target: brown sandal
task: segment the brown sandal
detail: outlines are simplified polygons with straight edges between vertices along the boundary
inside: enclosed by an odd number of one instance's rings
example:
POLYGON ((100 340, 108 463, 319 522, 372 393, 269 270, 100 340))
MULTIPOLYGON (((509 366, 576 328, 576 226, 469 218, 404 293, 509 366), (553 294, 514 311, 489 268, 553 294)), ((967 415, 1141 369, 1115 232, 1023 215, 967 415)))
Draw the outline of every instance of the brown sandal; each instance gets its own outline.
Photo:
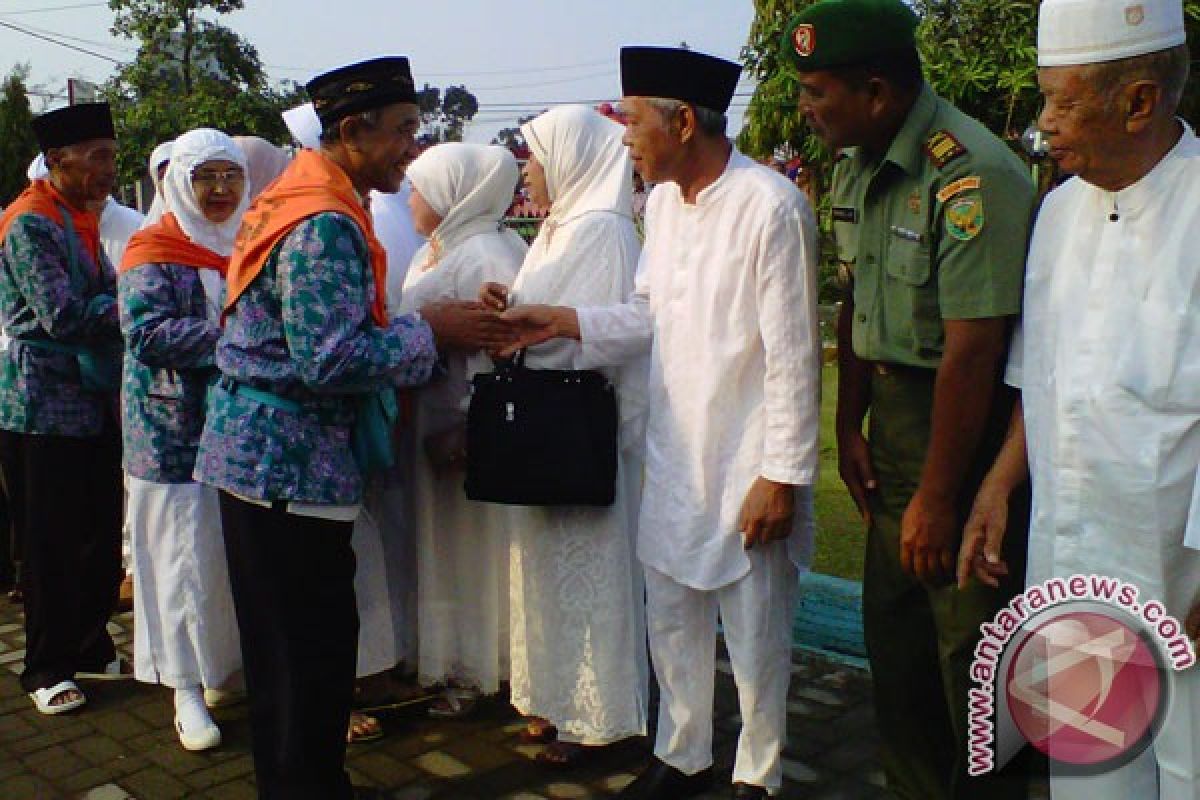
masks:
POLYGON ((535 755, 535 761, 540 765, 557 769, 572 769, 577 767, 587 760, 594 748, 580 744, 560 741, 556 741, 549 744, 535 755))
POLYGON ((352 711, 350 717, 346 737, 347 744, 357 744, 379 740, 385 735, 380 721, 375 717, 355 711, 352 711))
POLYGON ((518 739, 525 744, 548 744, 557 740, 557 728, 547 720, 536 718, 530 718, 526 726, 518 735, 518 739))

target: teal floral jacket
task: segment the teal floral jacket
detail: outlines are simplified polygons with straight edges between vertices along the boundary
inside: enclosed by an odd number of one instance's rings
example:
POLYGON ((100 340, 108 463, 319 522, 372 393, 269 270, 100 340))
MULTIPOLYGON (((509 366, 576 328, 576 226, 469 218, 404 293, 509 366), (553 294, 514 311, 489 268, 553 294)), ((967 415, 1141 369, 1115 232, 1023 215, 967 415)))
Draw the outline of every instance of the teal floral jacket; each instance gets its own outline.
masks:
POLYGON ((362 501, 362 479, 349 446, 355 402, 361 394, 389 386, 412 386, 428 380, 437 358, 432 330, 416 316, 395 317, 387 328, 376 326, 369 316, 375 293, 365 239, 353 221, 341 214, 323 213, 304 220, 283 239, 228 315, 215 357, 222 376, 213 389, 196 462, 196 480, 253 499, 348 506, 362 501), (298 414, 238 391, 242 387, 267 392, 303 406, 298 414))
POLYGON ((63 227, 47 217, 31 213, 16 218, 0 246, 0 324, 11 339, 7 350, 0 353, 0 428, 14 432, 82 437, 98 436, 115 404, 115 396, 84 390, 75 355, 29 344, 23 340, 37 340, 63 346, 117 344, 120 336, 116 303, 115 273, 102 251, 97 265, 80 242, 77 246, 81 283, 72 280, 68 264, 67 234, 63 227))
POLYGON ((206 393, 211 379, 216 376, 215 351, 220 332, 220 324, 208 318, 204 288, 196 268, 173 264, 145 264, 122 273, 118 279, 118 300, 121 328, 126 340, 122 390, 123 467, 129 474, 143 480, 160 483, 184 483, 191 482, 196 453, 205 418, 206 393))

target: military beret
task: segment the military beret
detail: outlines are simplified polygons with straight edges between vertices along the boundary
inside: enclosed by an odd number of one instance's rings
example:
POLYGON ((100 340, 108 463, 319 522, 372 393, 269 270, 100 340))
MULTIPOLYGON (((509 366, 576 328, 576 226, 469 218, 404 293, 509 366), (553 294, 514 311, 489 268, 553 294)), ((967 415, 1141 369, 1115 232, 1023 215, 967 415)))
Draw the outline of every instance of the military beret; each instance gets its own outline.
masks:
POLYGON ((416 93, 408 59, 402 56, 378 58, 342 67, 314 78, 305 86, 321 123, 326 127, 347 116, 400 102, 417 103, 416 93))
POLYGON ((69 106, 37 116, 32 123, 35 136, 43 153, 51 149, 70 145, 94 139, 115 139, 114 126, 109 105, 103 102, 69 106))
POLYGON ((901 0, 820 0, 805 9, 789 23, 785 31, 783 46, 796 70, 804 72, 851 66, 862 63, 883 53, 915 48, 915 32, 919 19, 910 7, 901 0))

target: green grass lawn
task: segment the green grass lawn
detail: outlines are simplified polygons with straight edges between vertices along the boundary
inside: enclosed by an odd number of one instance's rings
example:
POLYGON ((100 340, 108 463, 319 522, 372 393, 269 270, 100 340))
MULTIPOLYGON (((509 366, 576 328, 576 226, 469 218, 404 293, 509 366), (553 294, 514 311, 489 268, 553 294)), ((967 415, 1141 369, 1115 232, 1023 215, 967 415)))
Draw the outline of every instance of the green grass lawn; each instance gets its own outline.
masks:
POLYGON ((855 580, 862 579, 865 527, 838 473, 834 423, 836 403, 836 366, 828 365, 823 368, 820 444, 821 449, 820 470, 815 498, 816 524, 816 545, 813 566, 813 571, 855 580))

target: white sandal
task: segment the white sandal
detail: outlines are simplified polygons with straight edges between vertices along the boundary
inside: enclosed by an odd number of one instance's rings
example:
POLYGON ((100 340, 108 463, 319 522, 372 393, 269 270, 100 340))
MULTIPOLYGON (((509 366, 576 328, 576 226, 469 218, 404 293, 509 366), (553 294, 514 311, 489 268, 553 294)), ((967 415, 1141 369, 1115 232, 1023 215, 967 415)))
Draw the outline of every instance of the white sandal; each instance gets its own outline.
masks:
POLYGON ((28 693, 38 711, 45 715, 56 715, 66 713, 78 708, 86 703, 86 698, 75 682, 71 680, 64 680, 53 686, 39 689, 28 693), (58 704, 52 704, 53 700, 65 693, 71 691, 75 692, 80 696, 73 700, 58 704))

